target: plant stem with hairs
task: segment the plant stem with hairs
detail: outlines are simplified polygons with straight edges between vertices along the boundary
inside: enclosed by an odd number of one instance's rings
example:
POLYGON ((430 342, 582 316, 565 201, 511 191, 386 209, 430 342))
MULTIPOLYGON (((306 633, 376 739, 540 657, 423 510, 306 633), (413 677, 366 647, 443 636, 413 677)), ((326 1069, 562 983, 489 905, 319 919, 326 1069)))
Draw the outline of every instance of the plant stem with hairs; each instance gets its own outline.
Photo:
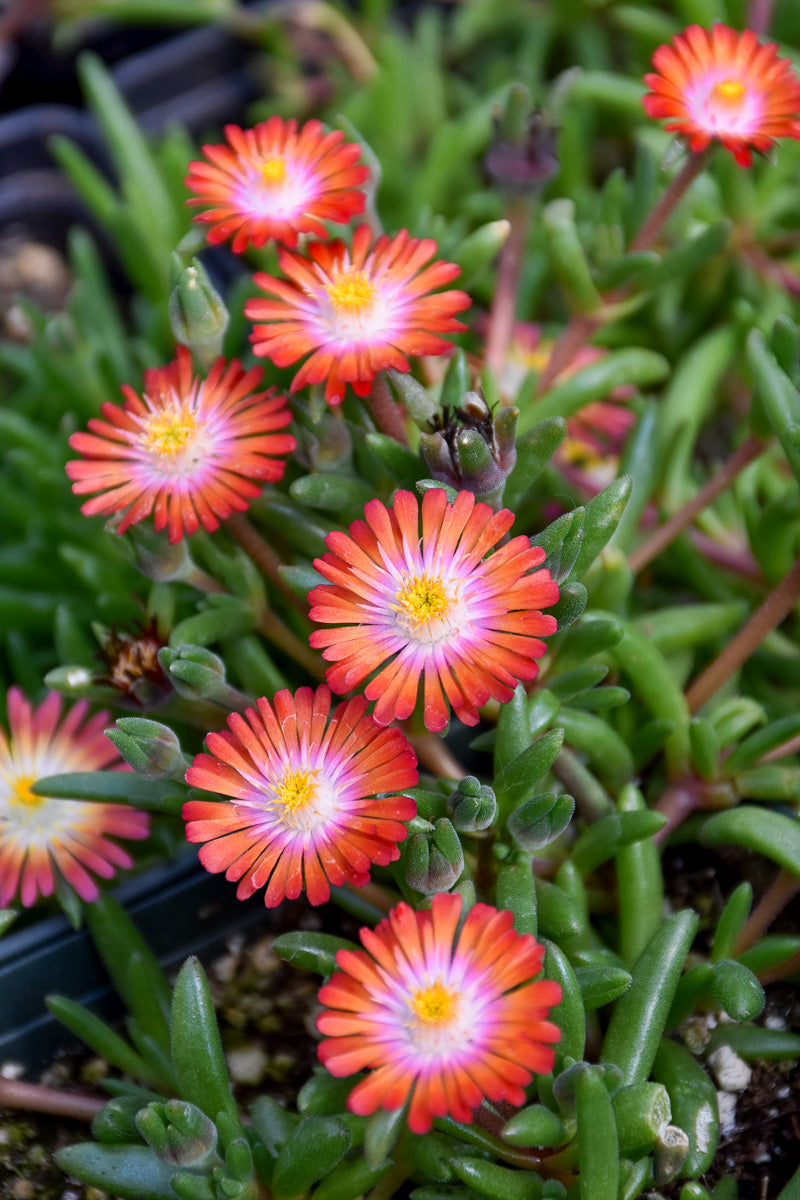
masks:
POLYGON ((298 612, 307 615, 307 606, 288 586, 280 575, 281 559, 247 518, 240 513, 233 513, 226 520, 225 527, 263 573, 298 612))

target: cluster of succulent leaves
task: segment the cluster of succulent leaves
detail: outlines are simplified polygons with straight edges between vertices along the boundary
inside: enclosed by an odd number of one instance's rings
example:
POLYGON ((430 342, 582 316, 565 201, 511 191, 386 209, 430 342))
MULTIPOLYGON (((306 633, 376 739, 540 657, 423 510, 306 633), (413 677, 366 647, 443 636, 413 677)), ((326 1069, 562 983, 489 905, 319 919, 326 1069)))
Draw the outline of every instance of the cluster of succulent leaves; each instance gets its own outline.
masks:
MULTIPOLYGON (((117 1071, 89 1143, 60 1152, 65 1170, 120 1197, 348 1200, 410 1181, 414 1200, 628 1199, 678 1178, 681 1200, 701 1200, 719 1136, 716 1092, 703 1057, 725 1045, 745 1059, 789 1059, 800 1054, 800 1037, 757 1024, 765 999, 759 976, 777 972, 800 951, 800 936, 770 933, 737 953, 754 894, 743 877, 697 950, 698 915, 689 908, 666 916, 656 806, 671 787, 689 796, 682 841, 756 851, 793 879, 800 873, 798 757, 765 758, 800 733, 800 650, 796 638, 774 631, 698 716, 689 711, 684 688, 791 568, 799 551, 800 479, 797 303, 780 278, 791 266, 800 147, 785 144, 770 168, 746 173, 718 154, 671 223, 668 249, 625 254, 625 248, 658 196, 668 137, 642 117, 640 79, 653 49, 691 20, 741 22, 736 0, 678 0, 660 5, 537 4, 477 0, 444 10, 425 6, 404 26, 374 0, 352 19, 377 68, 354 84, 339 61, 327 65, 330 111, 313 110, 306 79, 297 75, 278 19, 251 23, 277 84, 262 110, 339 121, 380 167, 377 202, 387 227, 435 237, 478 303, 490 307, 501 195, 480 174, 495 109, 518 79, 558 126, 558 167, 530 229, 518 313, 556 335, 574 314, 602 315, 595 339, 608 353, 537 397, 535 371, 521 385, 515 464, 501 501, 517 515, 514 531, 534 538, 560 586, 559 624, 534 689, 517 693, 471 741, 473 775, 457 780, 423 775, 403 857, 384 877, 409 900, 453 888, 512 910, 518 928, 546 944, 545 974, 564 990, 553 1018, 562 1031, 553 1074, 536 1078, 527 1106, 512 1116, 493 1114, 495 1133, 442 1118, 425 1138, 408 1134, 398 1113, 356 1118, 344 1109, 351 1083, 316 1069, 291 1112, 263 1095, 244 1120, 234 1104, 205 975, 190 959, 172 988, 121 908, 107 894, 82 914, 128 1011, 125 1037, 64 997, 51 997, 51 1010, 117 1071), (679 509, 746 432, 767 448, 698 519, 698 529, 752 556, 758 572, 726 570, 682 535, 637 576, 626 559, 642 538, 642 520, 679 509), (625 385, 636 417, 615 481, 585 504, 553 460, 570 416, 625 385), (689 1016, 724 1012, 708 1043, 690 1053, 678 1033, 689 1016), (547 524, 551 503, 565 511, 547 524)), ((0 346, 0 367, 12 392, 0 418, 7 453, 1 472, 0 673, 32 694, 49 685, 123 710, 109 736, 137 772, 63 776, 38 783, 41 794, 127 802, 157 814, 155 848, 178 852, 186 760, 229 711, 307 678, 268 627, 271 612, 302 642, 310 629, 290 596, 306 598, 327 533, 361 516, 366 499, 423 484, 429 472, 420 455, 375 428, 364 405, 350 397, 342 421, 303 396, 292 401, 299 448, 282 485, 266 489, 249 516, 282 558, 281 585, 266 580, 224 531, 170 548, 141 527, 118 539, 81 517, 63 471, 67 436, 142 372, 171 358, 170 290, 200 248, 188 231, 182 176, 196 149, 179 129, 153 144, 142 136, 101 64, 87 57, 81 66, 87 99, 105 134, 116 180, 108 180, 65 140, 52 148, 113 243, 132 292, 120 303, 91 236, 78 228, 70 241, 75 286, 67 311, 52 320, 30 307, 31 342, 0 346), (162 642, 157 695, 146 686, 122 698, 97 656, 116 636, 148 623, 162 642), (207 595, 193 586, 202 575, 222 589, 207 595)), ((242 308, 251 278, 221 250, 202 256, 231 313, 225 353, 246 353, 242 308)), ((295 933, 276 940, 279 955, 327 978, 342 938, 295 933)), ((461 351, 427 402, 439 413, 458 405, 473 382, 461 351)), ((164 18, 231 21, 234 5, 164 5, 164 18)), ((794 5, 781 5, 777 37, 799 36, 794 5)), ((735 1180, 724 1178, 714 1195, 735 1196, 735 1180)), ((357 915, 371 923, 380 915, 364 900, 357 915)), ((496 401, 496 380, 481 380, 488 403, 496 401)), ((270 270, 272 250, 253 255, 270 270)))

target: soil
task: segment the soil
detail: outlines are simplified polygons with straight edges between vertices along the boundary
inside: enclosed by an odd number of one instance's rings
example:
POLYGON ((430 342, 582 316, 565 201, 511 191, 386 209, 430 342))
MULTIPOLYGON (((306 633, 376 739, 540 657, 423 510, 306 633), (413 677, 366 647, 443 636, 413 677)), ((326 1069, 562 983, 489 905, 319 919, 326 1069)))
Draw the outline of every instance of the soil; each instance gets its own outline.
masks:
MULTIPOLYGON (((273 937, 253 932, 247 937, 234 935, 207 969, 237 1099, 243 1109, 264 1090, 290 1107, 316 1061, 314 1027, 319 979, 280 961, 271 950, 273 937)), ((774 1200, 797 1167, 797 1148, 800 1143, 800 1065, 789 1062, 756 1062, 748 1088, 737 1095, 734 1121, 721 1140, 715 1164, 701 1182, 710 1190, 723 1175, 733 1175, 739 1182, 739 1200, 774 1200)), ((0 1197, 4 1200, 109 1200, 106 1193, 65 1177, 53 1160, 53 1153, 62 1146, 90 1138, 86 1124, 50 1116, 0 1109, 0 1197)), ((97 1083, 107 1070, 102 1060, 76 1052, 64 1055, 38 1077, 41 1083, 104 1097, 97 1083)), ((767 989, 767 1006, 762 1020, 782 1021, 786 1028, 800 1028, 800 1003, 793 988, 778 983, 767 989)), ((681 1183, 661 1191, 665 1200, 677 1199, 681 1183)), ((355 928, 342 931, 345 936, 355 937, 355 928)))
MULTIPOLYGON (((292 1106, 316 1059, 313 1031, 319 978, 281 962, 272 951, 273 936, 251 932, 247 940, 240 934, 231 937, 207 970, 238 1103, 243 1109, 264 1090, 282 1103, 292 1106)), ((66 1177, 52 1158, 56 1150, 74 1142, 90 1140, 89 1126, 79 1121, 0 1108, 0 1197, 4 1200, 107 1200, 107 1193, 66 1177)), ((65 1054, 39 1075, 37 1083, 107 1099, 98 1082, 108 1071, 107 1065, 96 1057, 77 1051, 65 1054)), ((305 929, 320 924, 311 913, 304 923, 305 929)), ((3 1074, 16 1073, 14 1064, 0 1065, 3 1074)))

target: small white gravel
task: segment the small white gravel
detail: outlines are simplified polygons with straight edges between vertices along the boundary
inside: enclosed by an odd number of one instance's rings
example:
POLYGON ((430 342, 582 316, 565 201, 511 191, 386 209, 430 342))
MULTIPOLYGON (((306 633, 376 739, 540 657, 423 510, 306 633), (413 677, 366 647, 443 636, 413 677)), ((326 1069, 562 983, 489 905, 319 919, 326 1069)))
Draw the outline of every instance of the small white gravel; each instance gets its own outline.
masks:
POLYGON ((251 1085, 258 1085, 262 1080, 266 1072, 269 1060, 265 1052, 259 1046, 246 1046, 226 1052, 226 1059, 232 1080, 237 1083, 251 1085))
POLYGON ((724 1092, 735 1093, 744 1091, 748 1087, 752 1074, 751 1068, 728 1046, 723 1045, 709 1055, 707 1061, 720 1088, 724 1092))

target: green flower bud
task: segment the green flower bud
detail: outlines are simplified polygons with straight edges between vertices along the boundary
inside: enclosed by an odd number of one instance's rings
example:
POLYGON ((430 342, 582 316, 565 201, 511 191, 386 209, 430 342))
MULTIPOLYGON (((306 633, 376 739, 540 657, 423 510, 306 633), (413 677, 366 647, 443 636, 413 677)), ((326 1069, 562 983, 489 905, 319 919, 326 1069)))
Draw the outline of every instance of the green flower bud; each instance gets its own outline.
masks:
POLYGON ((165 647, 158 652, 159 663, 179 695, 189 700, 209 699, 227 703, 232 691, 225 678, 225 664, 218 655, 202 646, 187 644, 182 644, 175 647, 165 647))
POLYGON ((493 790, 489 786, 481 784, 478 779, 472 776, 466 776, 448 799, 448 811, 455 829, 464 833, 481 832, 491 827, 496 817, 497 803, 493 790))
POLYGON ((152 1102, 137 1113, 135 1120, 136 1128, 151 1149, 162 1161, 179 1166, 198 1166, 204 1164, 215 1154, 217 1142, 217 1131, 213 1122, 195 1105, 187 1101, 171 1100, 165 1102, 152 1102))
POLYGON ((517 844, 525 851, 537 851, 555 841, 566 829, 574 813, 575 803, 572 797, 568 795, 555 796, 551 793, 534 797, 520 805, 508 818, 508 829, 517 844))
MULTIPOLYGON (((119 540, 119 545, 143 575, 156 582, 183 581, 190 582, 196 570, 188 550, 185 539, 169 545, 166 533, 158 534, 148 523, 140 522, 129 527, 119 540)), ((110 532, 114 532, 121 519, 121 514, 117 514, 104 527, 110 532)))
POLYGON ((229 322, 229 315, 223 300, 212 284, 205 269, 198 259, 194 258, 189 266, 181 272, 169 298, 169 317, 172 330, 177 341, 189 347, 203 366, 207 369, 221 355, 223 338, 229 322))
POLYGON ((119 718, 115 726, 105 731, 105 736, 110 740, 126 763, 139 775, 151 780, 166 779, 183 780, 187 765, 181 750, 179 739, 170 728, 158 722, 146 718, 119 718))
POLYGON ((435 824, 432 836, 419 832, 411 834, 408 840, 406 854, 406 878, 411 887, 427 896, 447 891, 456 883, 464 869, 463 850, 457 833, 450 820, 441 817, 435 824))

